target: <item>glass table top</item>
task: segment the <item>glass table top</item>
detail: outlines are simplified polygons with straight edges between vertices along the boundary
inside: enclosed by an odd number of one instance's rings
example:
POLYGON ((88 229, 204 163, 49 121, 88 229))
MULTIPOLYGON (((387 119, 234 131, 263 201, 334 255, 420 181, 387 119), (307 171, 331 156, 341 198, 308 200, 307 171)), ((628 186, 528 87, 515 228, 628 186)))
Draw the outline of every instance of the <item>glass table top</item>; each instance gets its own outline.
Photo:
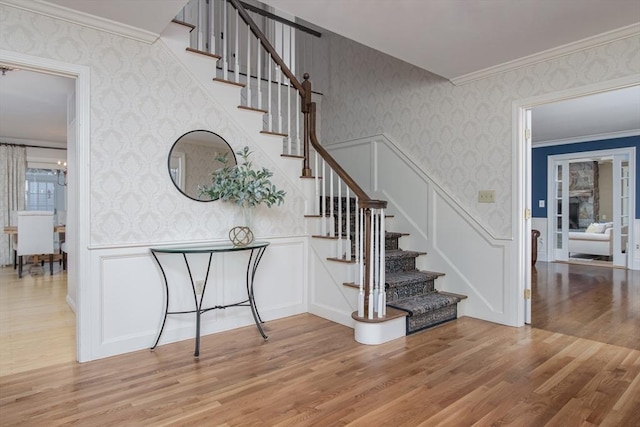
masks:
POLYGON ((262 241, 254 241, 249 244, 241 246, 236 246, 230 242, 226 243, 204 243, 180 245, 171 245, 160 247, 149 248, 152 252, 165 253, 201 253, 224 252, 241 251, 262 248, 268 246, 270 242, 262 241))

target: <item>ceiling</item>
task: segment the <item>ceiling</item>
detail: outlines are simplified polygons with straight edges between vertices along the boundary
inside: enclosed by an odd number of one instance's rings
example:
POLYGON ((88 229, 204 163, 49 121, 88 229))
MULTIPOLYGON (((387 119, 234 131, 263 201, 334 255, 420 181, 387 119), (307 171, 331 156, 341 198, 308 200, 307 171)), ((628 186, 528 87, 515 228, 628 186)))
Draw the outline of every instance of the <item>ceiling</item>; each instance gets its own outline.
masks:
POLYGON ((640 0, 409 0, 326 0, 322 1, 278 0, 262 0, 262 2, 324 28, 451 80, 482 70, 512 61, 640 22, 640 0))
MULTIPOLYGON (((445 77, 454 78, 561 45, 573 42, 640 21, 640 0, 567 0, 557 1, 525 0, 484 0, 480 1, 444 0, 326 0, 322 1, 264 0, 268 4, 297 15, 320 26, 353 39, 445 77), (528 18, 514 19, 515 15, 528 18)), ((73 80, 19 69, 0 77, 0 138, 14 140, 49 141, 63 143, 66 139, 66 96, 73 91, 73 80)), ((629 89, 538 107, 534 110, 534 142, 553 141, 580 136, 640 130, 640 88, 629 89)), ((187 0, 120 0, 98 1, 76 0, 50 0, 51 3, 153 33, 160 33, 187 0)))

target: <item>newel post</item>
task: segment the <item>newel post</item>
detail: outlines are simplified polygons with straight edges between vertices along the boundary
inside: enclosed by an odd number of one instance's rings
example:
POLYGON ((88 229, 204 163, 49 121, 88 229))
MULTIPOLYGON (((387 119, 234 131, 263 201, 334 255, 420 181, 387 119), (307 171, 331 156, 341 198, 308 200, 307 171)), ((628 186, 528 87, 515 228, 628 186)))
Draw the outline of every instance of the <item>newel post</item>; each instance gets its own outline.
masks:
POLYGON ((309 163, 309 149, 311 126, 311 119, 310 115, 311 111, 311 83, 309 80, 309 74, 305 73, 303 76, 304 81, 301 83, 304 90, 302 97, 302 103, 301 107, 304 118, 303 122, 304 128, 303 149, 304 157, 303 162, 302 177, 312 177, 312 172, 309 163))

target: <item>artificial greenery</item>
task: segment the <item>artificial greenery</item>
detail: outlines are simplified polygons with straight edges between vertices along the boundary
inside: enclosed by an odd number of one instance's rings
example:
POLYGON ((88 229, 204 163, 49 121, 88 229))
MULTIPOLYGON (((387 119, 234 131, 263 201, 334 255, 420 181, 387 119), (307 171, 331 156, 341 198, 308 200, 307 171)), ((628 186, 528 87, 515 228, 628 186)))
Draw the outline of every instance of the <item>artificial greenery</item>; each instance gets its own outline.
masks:
POLYGON ((284 202, 285 192, 276 188, 269 179, 274 173, 265 168, 258 170, 253 170, 253 164, 249 157, 252 153, 247 146, 235 153, 242 159, 241 163, 230 166, 226 153, 215 158, 225 166, 212 173, 212 185, 199 188, 200 194, 209 196, 213 200, 217 199, 228 202, 232 202, 242 207, 254 207, 264 203, 269 207, 275 204, 279 205, 284 202))

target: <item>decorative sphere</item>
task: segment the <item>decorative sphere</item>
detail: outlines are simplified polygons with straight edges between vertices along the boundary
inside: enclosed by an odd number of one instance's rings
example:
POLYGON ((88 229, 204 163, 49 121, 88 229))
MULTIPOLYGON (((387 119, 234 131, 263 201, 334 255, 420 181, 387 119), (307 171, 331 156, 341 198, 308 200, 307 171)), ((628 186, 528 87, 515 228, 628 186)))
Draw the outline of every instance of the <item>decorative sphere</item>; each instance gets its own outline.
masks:
POLYGON ((245 226, 237 226, 232 228, 229 232, 229 238, 232 243, 236 246, 245 246, 249 244, 254 240, 254 236, 250 228, 245 226))

